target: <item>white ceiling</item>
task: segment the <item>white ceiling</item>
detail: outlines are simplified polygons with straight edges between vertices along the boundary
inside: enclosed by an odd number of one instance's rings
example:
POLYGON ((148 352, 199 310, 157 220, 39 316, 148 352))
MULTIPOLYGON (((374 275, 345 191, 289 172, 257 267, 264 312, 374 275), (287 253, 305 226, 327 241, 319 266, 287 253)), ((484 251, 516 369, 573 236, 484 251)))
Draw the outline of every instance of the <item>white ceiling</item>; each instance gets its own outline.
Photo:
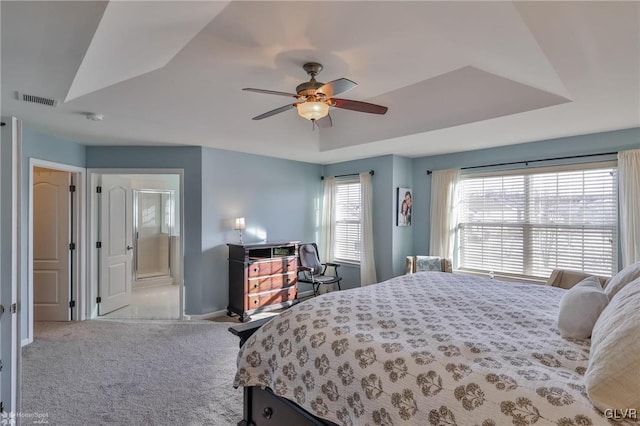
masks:
POLYGON ((310 2, 272 1, 146 2, 14 2, 2 1, 2 115, 15 115, 32 126, 89 144, 113 145, 200 145, 323 164, 386 154, 416 157, 640 126, 640 2, 427 2, 310 2), (317 80, 325 82, 346 76, 360 85, 343 96, 389 106, 385 117, 332 108, 333 128, 312 131, 311 123, 297 116, 295 109, 257 122, 250 118, 293 101, 288 98, 241 91, 244 86, 295 93, 295 86, 309 79, 301 65, 312 60, 325 65, 317 80), (16 91, 55 99, 60 103, 54 108, 16 100, 16 91), (84 119, 88 112, 104 114, 102 123, 84 119))

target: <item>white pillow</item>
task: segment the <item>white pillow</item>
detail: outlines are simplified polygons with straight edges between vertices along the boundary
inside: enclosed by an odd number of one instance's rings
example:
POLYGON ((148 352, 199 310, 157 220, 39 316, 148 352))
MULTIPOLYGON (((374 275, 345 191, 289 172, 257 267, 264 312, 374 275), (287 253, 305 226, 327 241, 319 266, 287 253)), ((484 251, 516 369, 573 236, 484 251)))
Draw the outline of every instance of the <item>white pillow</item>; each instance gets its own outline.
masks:
POLYGON ((608 409, 617 410, 634 409, 640 413, 640 277, 625 286, 609 304, 600 316, 593 329, 589 362, 585 377, 585 382, 587 393, 593 404, 603 412, 608 409))
POLYGON ((609 301, 600 284, 599 280, 595 277, 591 276, 584 279, 574 286, 564 294, 560 301, 560 306, 558 318, 558 327, 563 337, 583 339, 591 336, 592 330, 601 313, 605 308, 609 301))
POLYGON ((626 267, 621 271, 614 275, 608 282, 605 288, 605 292, 610 300, 625 286, 632 281, 640 277, 640 262, 633 264, 626 267))

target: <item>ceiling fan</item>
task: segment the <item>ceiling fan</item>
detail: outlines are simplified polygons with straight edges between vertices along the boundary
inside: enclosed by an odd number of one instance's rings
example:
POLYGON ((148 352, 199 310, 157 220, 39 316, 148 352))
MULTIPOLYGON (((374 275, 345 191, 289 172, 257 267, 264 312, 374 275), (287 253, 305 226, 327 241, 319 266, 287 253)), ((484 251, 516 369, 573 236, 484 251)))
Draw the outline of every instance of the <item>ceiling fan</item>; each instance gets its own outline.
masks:
POLYGON ((324 67, 319 63, 311 62, 303 65, 303 69, 311 76, 310 81, 301 84, 296 87, 296 94, 277 91, 249 88, 241 89, 247 91, 297 98, 296 102, 264 113, 253 118, 253 120, 260 120, 283 112, 296 107, 300 116, 311 121, 320 128, 327 128, 332 126, 332 121, 328 110, 333 107, 374 114, 385 114, 389 108, 365 102, 336 98, 334 96, 355 88, 358 84, 348 79, 342 78, 326 83, 318 82, 315 78, 324 67))

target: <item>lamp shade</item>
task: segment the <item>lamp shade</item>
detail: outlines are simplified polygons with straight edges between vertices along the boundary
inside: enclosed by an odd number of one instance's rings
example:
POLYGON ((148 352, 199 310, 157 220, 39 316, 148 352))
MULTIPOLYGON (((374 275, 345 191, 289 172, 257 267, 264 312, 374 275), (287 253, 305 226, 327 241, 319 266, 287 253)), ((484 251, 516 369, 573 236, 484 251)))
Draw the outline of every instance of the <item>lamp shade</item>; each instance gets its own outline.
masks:
POLYGON ((302 102, 297 105, 298 114, 302 117, 309 120, 316 120, 324 117, 328 114, 329 110, 329 105, 323 102, 302 102))
POLYGON ((233 228, 237 230, 241 230, 245 229, 245 218, 243 217, 238 217, 236 218, 235 219, 235 228, 233 228))

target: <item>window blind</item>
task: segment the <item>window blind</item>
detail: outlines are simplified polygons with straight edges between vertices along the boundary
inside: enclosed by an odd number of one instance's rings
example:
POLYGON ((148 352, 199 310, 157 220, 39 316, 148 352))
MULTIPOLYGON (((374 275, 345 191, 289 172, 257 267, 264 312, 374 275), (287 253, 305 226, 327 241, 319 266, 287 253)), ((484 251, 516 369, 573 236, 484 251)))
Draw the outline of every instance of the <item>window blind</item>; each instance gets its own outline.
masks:
POLYGON ((336 182, 336 199, 334 252, 335 260, 356 263, 360 262, 362 233, 361 220, 361 188, 359 180, 344 180, 336 182))
POLYGON ((541 171, 528 170, 519 174, 512 173, 501 176, 469 175, 463 178, 461 185, 462 202, 459 229, 459 268, 464 269, 545 278, 556 268, 572 269, 594 274, 611 275, 617 270, 617 169, 612 165, 583 165, 583 170, 557 170, 546 168, 541 171))

